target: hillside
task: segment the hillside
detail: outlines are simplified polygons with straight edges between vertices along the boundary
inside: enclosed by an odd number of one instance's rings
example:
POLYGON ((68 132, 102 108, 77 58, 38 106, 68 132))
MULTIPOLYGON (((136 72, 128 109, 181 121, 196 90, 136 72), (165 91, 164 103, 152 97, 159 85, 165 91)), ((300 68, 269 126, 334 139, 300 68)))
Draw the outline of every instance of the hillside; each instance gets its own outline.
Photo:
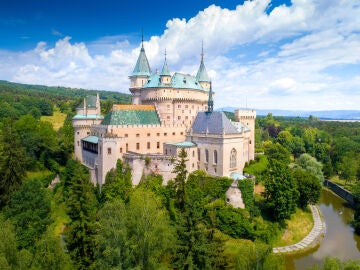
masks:
POLYGON ((61 97, 78 98, 82 98, 88 95, 96 95, 98 92, 102 101, 110 100, 114 101, 118 103, 131 103, 131 95, 123 93, 113 91, 97 90, 90 90, 77 88, 73 88, 57 86, 52 86, 36 85, 15 83, 7 81, 0 80, 0 91, 22 92, 25 91, 29 94, 38 94, 42 93, 55 95, 61 97))

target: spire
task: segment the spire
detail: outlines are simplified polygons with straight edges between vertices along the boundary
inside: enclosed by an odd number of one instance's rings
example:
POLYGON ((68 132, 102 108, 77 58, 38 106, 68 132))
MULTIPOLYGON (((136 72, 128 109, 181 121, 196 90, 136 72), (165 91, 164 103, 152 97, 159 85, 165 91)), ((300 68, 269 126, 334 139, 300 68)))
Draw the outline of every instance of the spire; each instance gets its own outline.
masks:
POLYGON ((137 62, 133 71, 132 76, 149 76, 151 75, 151 71, 148 60, 146 56, 145 50, 143 44, 144 40, 143 35, 143 31, 142 33, 142 39, 141 48, 139 56, 137 60, 137 62))
POLYGON ((206 112, 211 113, 213 112, 213 98, 212 87, 212 83, 210 80, 210 87, 208 101, 208 111, 206 112))
POLYGON ((202 82, 210 82, 209 77, 206 71, 206 69, 204 63, 204 56, 203 47, 203 43, 202 41, 202 46, 201 61, 200 66, 197 73, 196 77, 197 81, 202 82))
POLYGON ((166 53, 166 48, 165 50, 165 59, 164 64, 162 70, 160 74, 162 76, 171 76, 168 68, 167 61, 167 57, 166 59, 167 54, 166 53))

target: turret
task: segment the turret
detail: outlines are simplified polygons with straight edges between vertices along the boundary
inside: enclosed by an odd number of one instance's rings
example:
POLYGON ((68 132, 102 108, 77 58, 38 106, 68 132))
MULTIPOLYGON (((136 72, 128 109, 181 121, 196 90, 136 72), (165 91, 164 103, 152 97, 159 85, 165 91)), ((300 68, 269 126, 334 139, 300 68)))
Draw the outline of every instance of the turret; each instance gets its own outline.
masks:
POLYGON ((206 71, 206 69, 204 63, 204 58, 203 47, 202 45, 201 61, 196 77, 197 80, 203 88, 208 89, 210 88, 210 80, 208 75, 206 71))
POLYGON ((162 84, 170 84, 171 82, 171 75, 168 68, 166 54, 166 49, 165 52, 165 57, 164 64, 162 70, 160 74, 160 79, 162 84))
POLYGON ((133 101, 132 99, 133 104, 141 104, 140 95, 140 90, 142 87, 147 81, 151 74, 151 71, 148 60, 146 56, 145 50, 143 44, 143 38, 142 36, 142 41, 140 53, 135 66, 133 72, 131 76, 129 76, 131 85, 130 86, 130 92, 131 92, 133 96, 133 101))

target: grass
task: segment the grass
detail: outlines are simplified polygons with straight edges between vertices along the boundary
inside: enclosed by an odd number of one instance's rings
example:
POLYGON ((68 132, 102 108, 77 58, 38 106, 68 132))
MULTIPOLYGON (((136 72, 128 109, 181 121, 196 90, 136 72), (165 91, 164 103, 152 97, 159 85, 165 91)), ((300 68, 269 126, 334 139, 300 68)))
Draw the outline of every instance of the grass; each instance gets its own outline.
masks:
POLYGON ((63 232, 66 224, 70 222, 70 219, 66 212, 66 207, 65 202, 61 200, 62 194, 62 188, 58 188, 54 194, 53 195, 51 203, 52 214, 52 218, 54 221, 52 225, 51 224, 51 229, 53 232, 55 236, 60 236, 63 232))
POLYGON ((303 210, 298 208, 296 213, 292 214, 291 219, 286 221, 286 228, 283 233, 278 239, 274 241, 273 246, 276 247, 291 245, 297 243, 307 236, 310 232, 313 227, 314 222, 312 216, 311 210, 303 210))
POLYGON ((339 185, 351 192, 353 191, 353 188, 356 184, 356 182, 353 182, 347 181, 343 179, 339 178, 339 176, 334 176, 330 178, 330 181, 339 185))
POLYGON ((255 162, 248 166, 244 168, 244 173, 248 173, 252 175, 258 176, 259 175, 265 170, 268 164, 268 160, 266 156, 264 155, 258 155, 256 158, 256 162, 255 162))
POLYGON ((50 122, 53 126, 54 130, 59 130, 63 125, 66 118, 66 114, 60 112, 58 108, 56 107, 55 106, 54 111, 52 116, 41 116, 40 120, 50 122))
POLYGON ((40 171, 27 171, 26 178, 26 180, 41 179, 42 179, 51 175, 52 174, 54 174, 51 171, 47 170, 42 170, 40 171))

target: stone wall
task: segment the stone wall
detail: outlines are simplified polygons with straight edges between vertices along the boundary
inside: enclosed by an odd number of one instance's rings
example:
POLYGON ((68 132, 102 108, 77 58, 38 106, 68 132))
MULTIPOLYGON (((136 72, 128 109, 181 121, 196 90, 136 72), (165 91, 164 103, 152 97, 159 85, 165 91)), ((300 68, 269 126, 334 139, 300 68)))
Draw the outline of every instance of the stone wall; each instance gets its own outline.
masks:
POLYGON ((345 200, 352 206, 356 205, 355 204, 354 200, 354 196, 349 191, 334 183, 328 180, 324 180, 324 186, 329 188, 330 189, 339 196, 345 200))

